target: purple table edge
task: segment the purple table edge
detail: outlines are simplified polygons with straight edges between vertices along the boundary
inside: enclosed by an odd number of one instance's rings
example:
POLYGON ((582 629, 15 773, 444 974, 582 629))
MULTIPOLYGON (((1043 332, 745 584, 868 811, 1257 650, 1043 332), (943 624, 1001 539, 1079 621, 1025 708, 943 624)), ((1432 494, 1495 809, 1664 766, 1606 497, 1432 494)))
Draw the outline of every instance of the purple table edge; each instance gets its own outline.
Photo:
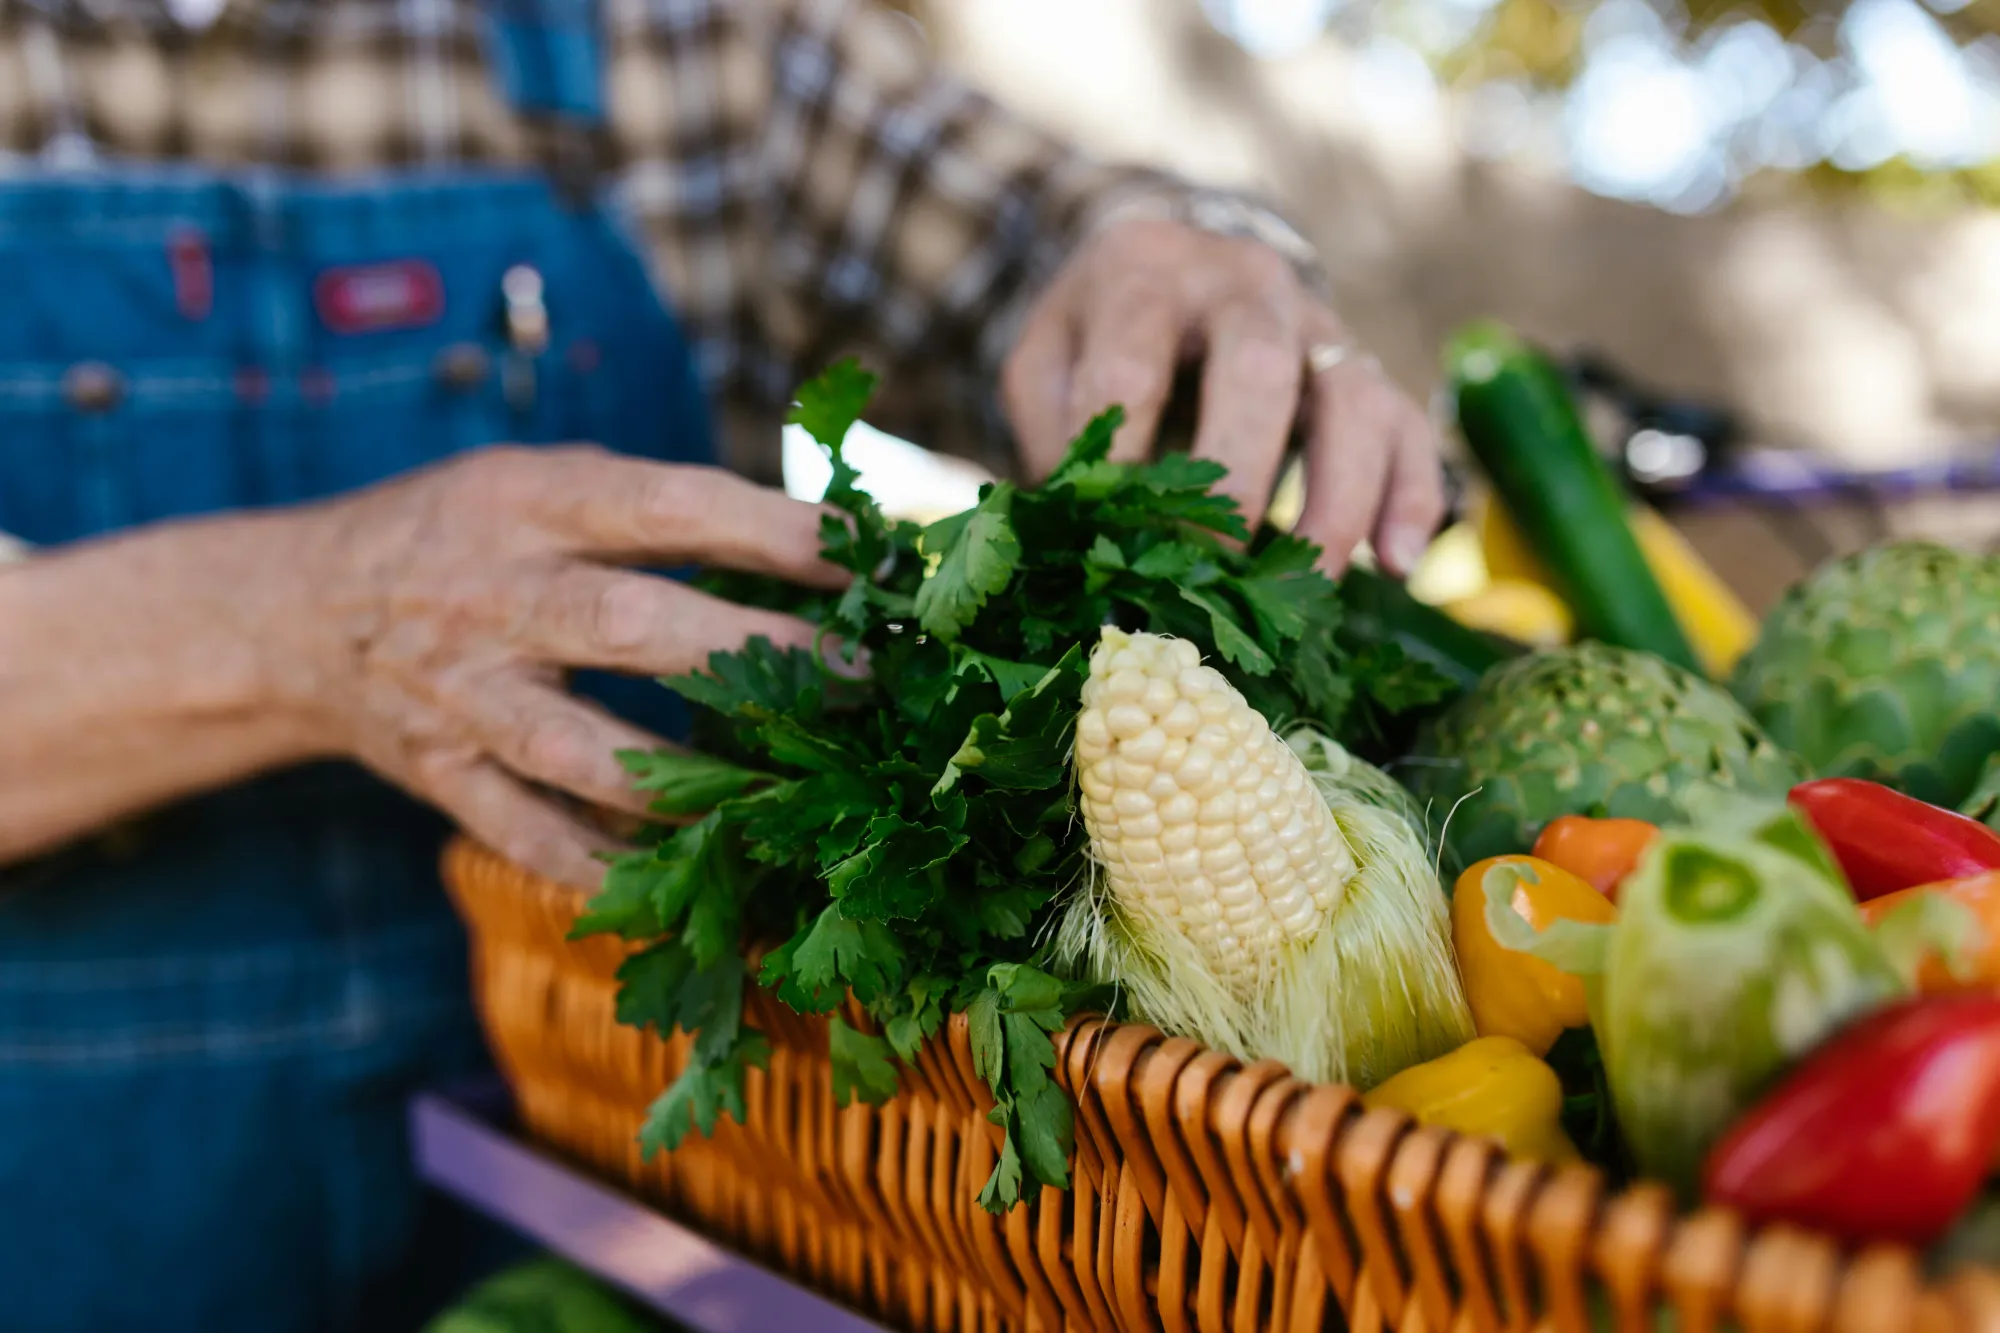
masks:
POLYGON ((812 1330, 816 1333, 884 1333, 883 1327, 775 1273, 508 1133, 492 1109, 505 1103, 489 1089, 477 1089, 471 1095, 437 1092, 420 1094, 410 1105, 410 1123, 417 1174, 426 1182, 513 1229, 697 1333, 763 1333, 767 1330, 812 1330))

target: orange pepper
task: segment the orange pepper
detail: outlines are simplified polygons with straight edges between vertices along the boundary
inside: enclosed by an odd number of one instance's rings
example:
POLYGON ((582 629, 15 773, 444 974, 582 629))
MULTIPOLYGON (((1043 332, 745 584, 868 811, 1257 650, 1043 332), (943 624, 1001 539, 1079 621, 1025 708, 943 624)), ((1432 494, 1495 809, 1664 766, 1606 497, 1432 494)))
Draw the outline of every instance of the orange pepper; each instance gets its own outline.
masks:
POLYGON ((1589 1020, 1585 983, 1542 960, 1504 947, 1493 937, 1486 919, 1487 875, 1503 865, 1520 872, 1509 899, 1514 910, 1539 931, 1558 918, 1600 923, 1616 919, 1618 910, 1587 882, 1563 868, 1529 856, 1511 855, 1486 859, 1468 868, 1455 884, 1451 906, 1452 938, 1462 984, 1479 1035, 1513 1037, 1538 1056, 1544 1055, 1566 1028, 1584 1026, 1589 1020))
POLYGON ((1917 986, 1921 993, 1932 994, 1985 990, 2000 986, 2000 871, 1988 871, 1975 875, 1925 884, 1889 893, 1858 904, 1861 914, 1872 930, 1884 916, 1919 893, 1939 893, 1962 904, 1976 916, 1985 934, 1971 953, 1967 979, 1954 978, 1943 959, 1935 955, 1925 958, 1918 971, 1917 986))
POLYGON ((1619 884, 1632 870, 1659 834, 1658 827, 1646 821, 1626 818, 1594 818, 1567 814, 1547 824, 1533 847, 1532 856, 1570 871, 1616 903, 1619 884))

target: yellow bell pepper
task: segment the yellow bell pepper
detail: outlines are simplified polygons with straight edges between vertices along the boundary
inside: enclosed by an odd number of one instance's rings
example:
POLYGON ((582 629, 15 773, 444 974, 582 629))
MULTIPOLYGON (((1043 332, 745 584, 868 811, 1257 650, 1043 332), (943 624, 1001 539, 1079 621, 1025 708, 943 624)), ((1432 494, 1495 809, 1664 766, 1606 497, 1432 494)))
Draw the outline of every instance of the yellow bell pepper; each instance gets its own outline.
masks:
POLYGON ((1492 935, 1485 920, 1488 873, 1509 866, 1517 872, 1510 905, 1538 931, 1558 918, 1605 923, 1617 919, 1617 907, 1585 880, 1550 863, 1524 854, 1484 859, 1467 870, 1456 883, 1451 906, 1452 934, 1462 984, 1479 1035, 1513 1037, 1538 1056, 1545 1054, 1565 1029, 1589 1022, 1584 982, 1540 959, 1503 947, 1492 935))
MULTIPOLYGON (((1629 511, 1630 524, 1643 555, 1709 677, 1721 680, 1758 637, 1759 623, 1745 605, 1672 525, 1648 506, 1634 504, 1629 511)), ((1494 580, 1522 580, 1553 588, 1553 578, 1506 511, 1489 497, 1480 503, 1477 519, 1488 576, 1494 580)))
POLYGON ((1467 1135, 1497 1139, 1508 1155, 1552 1163, 1574 1161, 1580 1156, 1560 1125, 1563 1092, 1555 1072, 1518 1040, 1502 1035, 1477 1038, 1451 1053, 1400 1072, 1363 1096, 1363 1105, 1371 1109, 1387 1106, 1404 1111, 1420 1122, 1467 1135))

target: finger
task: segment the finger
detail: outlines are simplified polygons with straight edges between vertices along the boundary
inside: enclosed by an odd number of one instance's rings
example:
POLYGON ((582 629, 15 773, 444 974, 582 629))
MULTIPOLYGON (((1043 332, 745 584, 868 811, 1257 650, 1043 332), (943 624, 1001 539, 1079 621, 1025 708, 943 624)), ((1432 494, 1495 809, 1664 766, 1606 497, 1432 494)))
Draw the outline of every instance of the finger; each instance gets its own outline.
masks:
POLYGON ((758 486, 721 468, 661 463, 589 449, 563 449, 510 457, 502 483, 508 500, 532 521, 579 549, 609 557, 709 564, 781 577, 816 586, 841 587, 851 576, 820 558, 820 534, 825 507, 792 499, 779 490, 758 486))
POLYGON ((566 815, 491 762, 475 755, 438 751, 420 758, 417 772, 425 794, 458 822, 468 834, 517 864, 549 878, 593 890, 600 887, 606 868, 597 855, 623 850, 619 844, 566 815))
POLYGON ((475 741, 514 775, 615 810, 646 813, 651 797, 633 788, 631 778, 616 755, 623 751, 653 751, 666 746, 662 740, 548 684, 524 677, 495 677, 460 693, 456 701, 470 724, 475 741))
POLYGON ((1401 426, 1396 430, 1386 494, 1373 540, 1385 566, 1398 575, 1408 576, 1420 561, 1445 513, 1445 498, 1442 468, 1434 432, 1427 421, 1412 407, 1402 414, 1401 426))
POLYGON ((1298 410, 1304 373, 1304 358, 1298 316, 1293 302, 1236 298, 1217 308, 1207 327, 1208 350, 1202 378, 1200 415, 1193 447, 1193 454, 1223 463, 1229 470, 1216 489, 1235 498, 1252 529, 1262 521, 1298 410))
POLYGON ((1000 386, 1002 406, 1015 433, 1020 451, 1032 479, 1039 481, 1060 462, 1069 438, 1066 432, 1066 411, 1070 393, 1070 369, 1074 358, 1075 340, 1068 304, 1069 287, 1060 284, 1043 295, 1003 366, 1000 386))
POLYGON ((1384 399, 1372 383, 1344 364, 1319 377, 1310 422, 1307 455, 1307 494, 1298 532, 1323 546, 1322 568, 1335 575, 1345 568, 1357 544, 1372 525, 1389 471, 1393 424, 1384 399))
POLYGON ((1093 417, 1115 404, 1124 407, 1125 421, 1114 439, 1111 457, 1129 462, 1150 455, 1171 390, 1185 330, 1185 311, 1180 293, 1163 277, 1150 271, 1114 282, 1083 314, 1083 326, 1067 416, 1067 434, 1073 438, 1093 417))
POLYGON ((531 659, 568 667, 597 668, 639 675, 677 675, 705 668, 712 652, 738 650, 751 638, 762 636, 779 648, 811 647, 816 631, 808 622, 776 612, 741 606, 667 579, 579 561, 566 563, 540 578, 510 585, 506 632, 510 642, 531 659))

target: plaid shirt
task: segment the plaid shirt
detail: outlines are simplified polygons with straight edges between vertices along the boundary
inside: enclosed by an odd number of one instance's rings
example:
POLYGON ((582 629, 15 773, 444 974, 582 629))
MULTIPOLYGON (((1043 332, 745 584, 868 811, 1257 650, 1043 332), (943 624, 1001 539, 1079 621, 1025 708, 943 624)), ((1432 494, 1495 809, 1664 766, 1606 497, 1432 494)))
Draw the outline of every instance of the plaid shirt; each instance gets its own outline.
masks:
MULTIPOLYGON (((882 424, 962 453, 997 440, 990 385, 1029 300, 1088 229, 1142 206, 1227 230, 1255 230, 1276 220, 1154 173, 1097 164, 936 69, 910 19, 859 0, 605 0, 608 137, 604 164, 696 349, 703 378, 723 407, 756 405, 750 417, 725 412, 730 461, 752 475, 774 480, 778 459, 771 415, 799 380, 842 352, 857 351, 886 372, 882 424)), ((184 27, 164 0, 0 0, 0 172, 116 160, 192 159, 219 166, 271 165, 331 173, 404 165, 531 164, 542 158, 535 135, 498 97, 482 51, 480 0, 223 0, 220 16, 200 30, 184 27)))

